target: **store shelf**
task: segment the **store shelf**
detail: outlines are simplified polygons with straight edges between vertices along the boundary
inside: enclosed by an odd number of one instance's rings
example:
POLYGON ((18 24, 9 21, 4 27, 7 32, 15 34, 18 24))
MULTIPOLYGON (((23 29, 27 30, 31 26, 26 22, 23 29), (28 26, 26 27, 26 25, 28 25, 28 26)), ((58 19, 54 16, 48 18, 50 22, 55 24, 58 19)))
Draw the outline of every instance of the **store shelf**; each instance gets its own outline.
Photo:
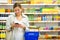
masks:
MULTIPOLYGON (((48 14, 51 15, 56 14, 60 14, 58 13, 22 13, 25 14, 42 14, 40 15, 44 14, 48 14)), ((14 12, 9 12, 11 13, 6 12, 8 13, 0 12, 0 14, 14 14, 14 12)))
POLYGON ((14 5, 12 4, 0 4, 1 5, 14 5))
POLYGON ((26 14, 47 14, 51 15, 56 14, 60 14, 58 13, 23 13, 26 14))
MULTIPOLYGON (((60 4, 20 4, 23 5, 60 5, 60 4)), ((12 4, 0 4, 1 5, 14 5, 12 4)))
POLYGON ((31 23, 35 23, 46 22, 60 22, 60 21, 28 21, 31 23))
POLYGON ((14 14, 14 12, 9 12, 11 13, 5 12, 7 13, 3 12, 0 12, 0 14, 14 14))
MULTIPOLYGON (((5 23, 6 23, 6 19, 7 19, 7 17, 12 14, 14 14, 13 10, 11 9, 13 7, 14 3, 18 2, 18 3, 23 3, 24 2, 25 4, 21 4, 23 8, 24 7, 25 10, 23 14, 27 15, 29 17, 29 20, 33 20, 33 21, 29 21, 30 23, 33 23, 30 26, 33 26, 33 27, 29 27, 29 28, 32 28, 31 31, 39 31, 39 32, 42 32, 42 34, 39 35, 39 38, 42 38, 42 40, 54 40, 54 39, 45 39, 43 37, 47 37, 44 33, 47 33, 49 37, 50 36, 52 38, 52 37, 57 37, 58 38, 59 37, 60 38, 60 35, 57 33, 60 32, 60 30, 58 30, 58 27, 60 27, 59 25, 58 22, 60 22, 60 20, 58 21, 58 19, 55 17, 55 15, 60 15, 60 13, 58 12, 59 11, 59 6, 60 6, 60 4, 55 3, 53 4, 51 3, 49 4, 47 3, 46 5, 45 3, 42 4, 42 3, 41 4, 27 4, 25 2, 27 2, 27 1, 22 1, 20 0, 20 1, 17 1, 15 0, 14 1, 12 0, 12 2, 13 4, 0 4, 1 8, 3 8, 5 10, 10 8, 11 12, 8 13, 7 11, 6 12, 4 11, 4 12, 0 12, 0 14, 5 15, 5 14, 9 14, 6 17, 5 16, 0 16, 0 23, 4 23, 2 24, 3 25, 3 27, 1 26, 2 28, 0 29, 0 31, 2 33, 4 32, 5 33, 7 30, 5 28, 3 28, 4 27, 4 25, 6 26, 5 23), (55 25, 57 28, 56 30, 43 30, 46 27, 49 26, 49 29, 51 27, 55 28, 55 25), (45 20, 43 19, 44 15, 47 15, 45 17, 48 17, 48 18, 45 18, 50 21, 42 21, 45 20), (49 12, 48 11, 46 12, 43 11, 46 8, 46 10, 44 11, 49 10, 49 12), (41 18, 41 20, 40 21, 36 21, 39 20, 39 18, 41 18), (39 27, 39 28, 34 29, 35 27, 39 27), (49 20, 49 17, 52 17, 52 18, 50 18, 51 20, 49 20), (51 8, 51 10, 53 10, 53 11, 50 11, 50 9, 49 8, 51 8), (36 18, 36 20, 34 21, 34 19, 33 18, 36 18), (36 11, 32 10, 35 9, 36 11), (29 7, 30 9, 28 10, 29 7), (42 8, 43 10, 40 9, 42 8), (31 12, 29 12, 30 10, 31 12), (55 13, 54 11, 56 11, 55 13), (31 16, 30 14, 32 14, 31 16), (55 19, 57 19, 57 21, 55 19), (35 25, 35 23, 37 24, 35 25), (51 25, 50 23, 52 23, 51 25), (41 27, 41 29, 39 29, 41 27), (54 9, 54 8, 56 8, 54 9), (56 10, 56 9, 58 9, 56 10), (42 12, 40 13, 40 12, 42 12), (34 17, 33 16, 34 15, 34 17), (51 16, 51 15, 53 15, 51 16), (35 17, 35 16, 37 16, 35 17), (43 23, 43 25, 42 24, 43 23), (45 24, 45 23, 47 23, 45 24), (42 26, 44 26, 42 27, 42 26), (32 9, 31 9, 32 8, 32 9), (57 10, 58 10, 58 11, 57 10), (53 21, 52 21, 53 20, 53 21), (4 25, 3 25, 4 24, 4 25), (43 27, 44 27, 44 28, 43 27), (43 28, 43 29, 42 28, 43 28), (51 34, 50 34, 51 33, 51 34)), ((58 39, 55 39, 55 40, 58 40, 58 39)), ((57 2, 57 1, 56 1, 57 2)), ((3 40, 3 39, 2 39, 3 40)), ((40 40, 41 40, 41 39, 40 40)), ((60 39, 59 39, 60 40, 60 39)))
MULTIPOLYGON (((39 32, 59 32, 60 30, 39 30, 39 32)), ((7 30, 0 30, 0 32, 5 32, 7 30)), ((54 36, 60 36, 58 35, 51 35, 54 36)))
POLYGON ((1 22, 6 23, 6 21, 0 21, 1 24, 1 22))
POLYGON ((7 20, 8 17, 0 17, 0 20, 7 20))
MULTIPOLYGON (((54 39, 51 37, 56 37, 57 40, 59 38, 60 40, 60 35, 48 35, 48 38, 47 39, 54 39)), ((39 39, 46 39, 45 37, 47 37, 45 35, 41 35, 40 34, 39 39)))
MULTIPOLYGON (((60 22, 60 21, 28 21, 31 23, 36 23, 47 22, 60 22)), ((1 22, 7 22, 5 21, 0 21, 1 22)))
MULTIPOLYGON (((50 36, 56 36, 56 37, 60 36, 60 35, 47 35, 50 36)), ((46 35, 40 35, 39 38, 42 36, 43 37, 46 35)))
POLYGON ((59 32, 60 30, 39 30, 39 32, 59 32))
POLYGON ((0 32, 6 32, 6 30, 0 30, 0 32))
POLYGON ((60 4, 20 4, 23 5, 60 5, 60 4))

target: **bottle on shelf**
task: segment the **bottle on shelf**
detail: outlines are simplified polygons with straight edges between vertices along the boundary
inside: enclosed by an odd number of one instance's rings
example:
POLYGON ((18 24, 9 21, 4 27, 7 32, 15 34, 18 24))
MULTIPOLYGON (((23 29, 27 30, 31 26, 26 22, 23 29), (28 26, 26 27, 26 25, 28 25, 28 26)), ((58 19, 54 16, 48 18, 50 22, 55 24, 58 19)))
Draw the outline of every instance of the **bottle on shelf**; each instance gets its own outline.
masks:
POLYGON ((39 16, 35 19, 38 21, 42 21, 42 20, 41 16, 39 16))
POLYGON ((11 9, 5 9, 5 12, 10 13, 11 11, 11 9))
POLYGON ((49 30, 53 30, 53 28, 54 27, 50 26, 49 30))
POLYGON ((2 28, 2 23, 0 23, 0 31, 2 28))
POLYGON ((5 13, 5 9, 4 8, 0 8, 0 13, 5 13))
POLYGON ((45 30, 49 30, 49 26, 47 26, 43 29, 45 30))
POLYGON ((42 21, 46 21, 47 19, 45 14, 42 18, 42 21))
POLYGON ((43 10, 42 6, 40 9, 40 13, 42 13, 42 8, 43 10))
POLYGON ((5 32, 1 32, 0 35, 0 39, 5 39, 6 37, 6 36, 5 32))
POLYGON ((45 34, 45 38, 48 39, 49 36, 46 32, 45 34))

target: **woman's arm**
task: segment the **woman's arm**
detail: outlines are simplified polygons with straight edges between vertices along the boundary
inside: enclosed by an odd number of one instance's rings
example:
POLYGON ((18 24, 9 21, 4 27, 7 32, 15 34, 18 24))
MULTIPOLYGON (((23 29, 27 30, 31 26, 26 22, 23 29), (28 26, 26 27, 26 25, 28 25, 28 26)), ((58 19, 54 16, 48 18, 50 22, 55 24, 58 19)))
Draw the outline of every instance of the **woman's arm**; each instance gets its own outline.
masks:
POLYGON ((7 31, 11 31, 14 27, 15 24, 13 22, 11 25, 11 20, 12 20, 10 15, 7 19, 6 24, 6 29, 7 31))
POLYGON ((30 28, 28 28, 29 26, 29 21, 27 16, 25 19, 24 17, 23 24, 19 24, 21 25, 19 26, 25 30, 26 28, 26 30, 30 28))

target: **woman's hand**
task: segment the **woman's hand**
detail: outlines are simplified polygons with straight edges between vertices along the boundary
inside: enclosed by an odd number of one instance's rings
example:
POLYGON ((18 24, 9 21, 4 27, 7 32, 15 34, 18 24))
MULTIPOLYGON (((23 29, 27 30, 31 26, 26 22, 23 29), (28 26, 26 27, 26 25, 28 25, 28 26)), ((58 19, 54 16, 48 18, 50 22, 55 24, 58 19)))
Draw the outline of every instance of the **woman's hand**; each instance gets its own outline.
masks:
POLYGON ((15 23, 11 24, 11 30, 13 30, 15 26, 15 23))
POLYGON ((25 28, 25 25, 19 24, 19 27, 24 28, 25 28))
POLYGON ((25 25, 19 24, 19 27, 24 29, 25 30, 26 29, 25 25))
POLYGON ((16 27, 17 28, 21 28, 26 29, 25 25, 19 24, 17 23, 13 23, 12 26, 12 28, 16 27))

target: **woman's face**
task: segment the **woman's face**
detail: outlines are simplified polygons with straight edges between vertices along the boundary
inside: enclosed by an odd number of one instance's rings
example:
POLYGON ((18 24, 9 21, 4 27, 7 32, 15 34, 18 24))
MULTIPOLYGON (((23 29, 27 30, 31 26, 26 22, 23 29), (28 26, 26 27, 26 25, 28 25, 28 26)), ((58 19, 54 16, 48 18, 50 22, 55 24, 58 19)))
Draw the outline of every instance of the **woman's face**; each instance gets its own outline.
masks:
POLYGON ((15 7, 14 10, 15 14, 18 15, 22 13, 22 9, 18 7, 15 7))

